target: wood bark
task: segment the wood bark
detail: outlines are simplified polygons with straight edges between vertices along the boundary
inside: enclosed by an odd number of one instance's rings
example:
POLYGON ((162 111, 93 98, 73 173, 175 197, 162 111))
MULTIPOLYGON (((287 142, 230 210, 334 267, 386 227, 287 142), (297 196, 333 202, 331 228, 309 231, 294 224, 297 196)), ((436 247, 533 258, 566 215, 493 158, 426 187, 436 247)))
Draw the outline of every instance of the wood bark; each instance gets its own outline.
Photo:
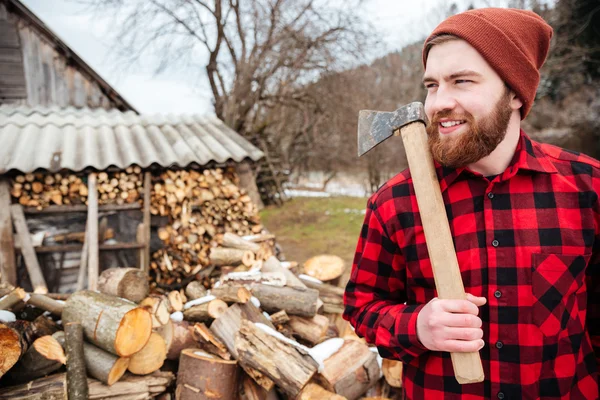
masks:
POLYGON ((223 360, 197 349, 184 349, 181 354, 177 378, 177 384, 176 397, 180 400, 196 399, 201 400, 226 399, 230 399, 234 400, 238 398, 238 382, 240 371, 237 361, 231 361, 223 360))
POLYGON ((66 302, 62 315, 63 323, 74 322, 80 322, 83 326, 85 335, 88 341, 105 350, 122 357, 127 357, 137 352, 146 344, 151 333, 152 321, 149 313, 145 309, 138 307, 133 303, 116 297, 86 290, 72 294, 66 302))
POLYGON ((66 357, 62 347, 52 336, 48 335, 37 339, 33 344, 16 364, 7 374, 12 383, 20 383, 30 381, 42 377, 58 370, 66 363, 66 357))
MULTIPOLYGON (((90 377, 94 378, 107 385, 112 385, 120 379, 125 374, 131 358, 125 357, 119 357, 84 341, 83 348, 83 353, 87 372, 90 377)), ((51 336, 61 346, 65 347, 65 336, 64 332, 60 331, 51 336)))
POLYGON ((61 316, 64 308, 64 301, 55 300, 51 298, 46 295, 40 294, 31 294, 29 299, 27 303, 43 310, 51 313, 56 316, 61 316))
MULTIPOLYGON (((240 329, 244 319, 253 322, 260 322, 272 328, 274 328, 270 322, 252 302, 244 304, 234 304, 231 306, 211 324, 210 329, 221 342, 223 342, 229 352, 234 358, 239 360, 235 344, 236 334, 240 329)), ((252 367, 240 362, 241 366, 254 381, 266 390, 269 391, 275 386, 273 381, 252 367)))
POLYGON ((13 204, 11 207, 11 213, 14 225, 21 244, 21 253, 25 261, 26 266, 33 289, 34 293, 47 293, 48 291, 47 285, 42 272, 32 243, 31 238, 26 222, 22 206, 18 204, 13 204))
POLYGON ((253 253, 257 253, 261 248, 259 244, 243 239, 237 235, 232 233, 228 232, 223 235, 222 245, 227 248, 232 248, 242 250, 252 251, 253 253))
POLYGON ((329 318, 318 314, 310 318, 295 316, 290 316, 289 326, 291 327, 295 336, 304 340, 314 345, 318 344, 326 338, 328 327, 329 329, 329 318))
POLYGON ((243 304, 249 301, 252 296, 249 290, 244 287, 240 285, 223 285, 216 288, 211 289, 210 293, 214 296, 223 301, 229 304, 234 303, 241 303, 243 304))
POLYGON ((202 283, 203 282, 197 281, 191 281, 187 286, 185 290, 185 293, 188 298, 188 301, 194 300, 203 297, 207 295, 207 290, 202 283))
POLYGON ((167 349, 165 341, 158 333, 154 332, 153 331, 146 345, 142 349, 131 356, 128 368, 128 371, 138 375, 146 375, 159 370, 163 365, 167 355, 167 349))
POLYGON ((163 330, 163 333, 159 332, 165 341, 167 352, 167 359, 172 360, 177 360, 182 350, 189 348, 195 348, 199 346, 192 333, 193 327, 186 321, 179 322, 171 322, 164 327, 170 326, 172 328, 163 330), (170 330, 172 334, 164 333, 170 330))
POLYGON ((14 244, 13 226, 10 208, 11 203, 9 182, 3 178, 0 182, 0 270, 1 282, 13 285, 17 285, 17 274, 14 244))
POLYGON ((184 319, 188 321, 197 322, 202 322, 217 318, 227 309, 227 305, 223 300, 216 299, 209 302, 194 306, 191 307, 183 311, 184 319))
POLYGON ((275 382, 279 388, 289 396, 296 397, 317 371, 317 363, 308 355, 303 353, 296 347, 286 343, 266 333, 249 321, 242 321, 241 327, 235 339, 235 345, 240 362, 250 366, 263 373, 275 382))
POLYGON ((316 314, 319 295, 318 290, 298 287, 279 287, 262 284, 253 284, 250 288, 251 293, 261 302, 261 308, 268 312, 275 312, 281 310, 285 310, 287 314, 312 317, 316 314))
POLYGON ((5 296, 0 299, 0 310, 8 310, 17 304, 21 302, 26 297, 26 292, 21 288, 15 288, 14 290, 5 296))
POLYGON ((336 286, 325 283, 317 283, 308 279, 304 279, 300 277, 303 283, 308 287, 319 291, 319 297, 323 303, 323 312, 327 314, 343 313, 344 309, 343 299, 344 289, 336 286))
POLYGON ((34 380, 25 384, 0 389, 0 400, 68 400, 67 391, 66 376, 65 372, 60 374, 56 374, 34 380))
POLYGON ((324 361, 324 367, 322 371, 319 375, 319 380, 322 386, 327 390, 348 398, 350 400, 357 399, 379 380, 381 376, 381 372, 377 360, 377 356, 365 345, 357 341, 347 340, 337 352, 324 361))
POLYGON ((88 391, 87 374, 84 356, 83 339, 83 326, 78 322, 65 323, 65 349, 67 360, 67 390, 69 400, 88 400, 88 391))
MULTIPOLYGON (((249 376, 244 372, 242 371, 240 381, 240 400, 267 400, 269 392, 259 385, 249 376)), ((273 392, 275 389, 272 389, 273 392)))
POLYGON ((212 248, 210 254, 210 261, 212 265, 219 266, 236 266, 242 264, 248 267, 252 266, 255 260, 255 255, 251 251, 225 248, 212 248))
POLYGON ((200 348, 212 354, 217 355, 223 359, 230 360, 232 357, 224 343, 213 334, 207 326, 203 323, 195 323, 192 330, 192 334, 194 339, 200 348))
POLYGON ((148 275, 142 270, 135 268, 111 268, 102 272, 98 281, 98 290, 101 292, 126 299, 138 303, 148 295, 149 291, 148 275))
POLYGON ((289 322, 290 318, 285 311, 286 310, 282 310, 277 312, 270 315, 270 319, 273 324, 274 325, 281 324, 285 324, 289 322))

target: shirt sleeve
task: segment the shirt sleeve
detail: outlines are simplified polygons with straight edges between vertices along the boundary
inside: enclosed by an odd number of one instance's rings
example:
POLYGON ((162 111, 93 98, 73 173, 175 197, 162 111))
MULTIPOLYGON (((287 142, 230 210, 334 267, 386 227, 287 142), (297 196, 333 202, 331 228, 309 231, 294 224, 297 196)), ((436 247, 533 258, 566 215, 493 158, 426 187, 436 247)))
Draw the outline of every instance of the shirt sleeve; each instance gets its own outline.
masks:
POLYGON ((424 305, 406 305, 406 266, 398 245, 390 237, 373 202, 369 200, 364 221, 358 242, 350 278, 344 293, 344 308, 343 318, 349 321, 358 335, 377 347, 381 357, 395 359, 407 363, 428 350, 418 340, 416 330, 417 315, 424 305))
POLYGON ((592 255, 586 270, 587 302, 586 315, 586 324, 598 367, 600 368, 600 204, 598 198, 600 194, 600 176, 593 177, 594 189, 596 194, 595 217, 595 236, 592 251, 592 255))

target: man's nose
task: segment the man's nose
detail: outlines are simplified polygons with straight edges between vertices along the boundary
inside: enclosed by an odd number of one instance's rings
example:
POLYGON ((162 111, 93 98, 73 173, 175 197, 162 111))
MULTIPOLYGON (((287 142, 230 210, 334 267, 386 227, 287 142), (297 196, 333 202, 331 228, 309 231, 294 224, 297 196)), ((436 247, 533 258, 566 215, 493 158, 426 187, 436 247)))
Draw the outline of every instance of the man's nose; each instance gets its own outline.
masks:
POLYGON ((431 100, 430 106, 430 110, 432 115, 444 111, 450 111, 454 110, 457 104, 456 99, 448 88, 440 86, 431 100))

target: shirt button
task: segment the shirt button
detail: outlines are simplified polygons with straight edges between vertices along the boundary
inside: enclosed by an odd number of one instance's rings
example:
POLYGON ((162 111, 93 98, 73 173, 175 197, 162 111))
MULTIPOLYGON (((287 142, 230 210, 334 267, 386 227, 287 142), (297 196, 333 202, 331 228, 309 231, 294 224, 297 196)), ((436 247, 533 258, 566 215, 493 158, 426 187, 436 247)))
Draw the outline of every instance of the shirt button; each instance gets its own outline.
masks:
POLYGON ((500 298, 502 295, 501 291, 498 290, 494 292, 494 296, 497 298, 500 298))
POLYGON ((500 399, 501 400, 505 398, 505 396, 503 392, 498 392, 497 396, 499 400, 500 399))
POLYGON ((492 246, 494 247, 498 247, 499 245, 499 241, 495 239, 492 242, 492 246))
POLYGON ((487 194, 487 196, 489 199, 493 199, 494 197, 494 193, 491 192, 487 194))
POLYGON ((503 347, 503 343, 501 341, 497 341, 499 342, 496 342, 496 348, 501 349, 503 347))

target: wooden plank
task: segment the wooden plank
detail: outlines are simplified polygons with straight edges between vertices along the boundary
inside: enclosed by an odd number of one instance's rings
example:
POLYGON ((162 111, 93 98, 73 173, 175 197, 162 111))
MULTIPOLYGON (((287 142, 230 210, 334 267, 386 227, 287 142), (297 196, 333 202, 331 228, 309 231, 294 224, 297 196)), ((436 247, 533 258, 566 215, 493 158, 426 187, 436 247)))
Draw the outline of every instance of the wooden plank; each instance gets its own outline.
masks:
POLYGON ((19 48, 19 42, 17 33, 16 28, 13 22, 9 20, 0 20, 0 48, 19 48))
MULTIPOLYGON (((68 252, 80 252, 84 249, 82 244, 68 244, 66 245, 57 245, 39 246, 33 248, 37 254, 53 253, 68 252)), ((102 244, 98 244, 98 251, 134 250, 142 249, 146 246, 143 244, 135 242, 122 242, 124 243, 102 244)), ((15 245, 15 249, 17 252, 21 252, 21 247, 15 245)))
POLYGON ((26 267, 35 293, 47 293, 48 289, 44 278, 34 249, 26 222, 22 207, 20 204, 12 204, 10 207, 12 218, 22 247, 21 252, 25 261, 26 267))
POLYGON ((87 220, 88 232, 87 238, 89 243, 88 246, 88 290, 96 290, 99 273, 98 224, 98 196, 95 173, 90 173, 88 180, 88 216, 87 220))
POLYGON ((0 98, 7 99, 25 99, 27 95, 27 93, 25 85, 20 85, 22 86, 14 87, 6 87, 4 86, 0 87, 0 98))
POLYGON ((145 230, 145 244, 146 246, 144 250, 145 253, 144 258, 144 263, 142 264, 142 268, 145 272, 149 272, 150 252, 151 226, 150 204, 151 202, 151 173, 147 170, 144 175, 144 184, 143 217, 143 222, 145 230))
POLYGON ((148 261, 147 259, 146 250, 147 246, 146 245, 146 231, 144 223, 139 223, 137 229, 136 235, 137 243, 142 247, 138 253, 138 267, 146 272, 145 266, 148 261))
POLYGON ((9 182, 5 179, 0 180, 0 262, 1 282, 9 284, 13 286, 17 286, 17 277, 15 257, 14 246, 13 227, 10 209, 11 202, 9 182))
POLYGON ((88 254, 90 253, 88 252, 89 242, 87 237, 89 233, 89 231, 86 223, 86 226, 83 246, 81 254, 81 258, 79 269, 77 284, 77 290, 83 290, 84 288, 87 270, 88 254))
POLYGON ((17 64, 17 63, 22 66, 22 62, 21 53, 20 49, 14 49, 4 48, 0 50, 0 62, 3 63, 13 63, 17 64))
MULTIPOLYGON (((39 210, 34 207, 28 207, 24 208, 25 215, 34 215, 58 213, 87 212, 89 208, 85 205, 52 205, 39 210)), ((98 205, 98 211, 101 212, 122 211, 139 210, 143 207, 138 203, 130 203, 132 204, 115 205, 117 204, 105 205, 98 205)))

